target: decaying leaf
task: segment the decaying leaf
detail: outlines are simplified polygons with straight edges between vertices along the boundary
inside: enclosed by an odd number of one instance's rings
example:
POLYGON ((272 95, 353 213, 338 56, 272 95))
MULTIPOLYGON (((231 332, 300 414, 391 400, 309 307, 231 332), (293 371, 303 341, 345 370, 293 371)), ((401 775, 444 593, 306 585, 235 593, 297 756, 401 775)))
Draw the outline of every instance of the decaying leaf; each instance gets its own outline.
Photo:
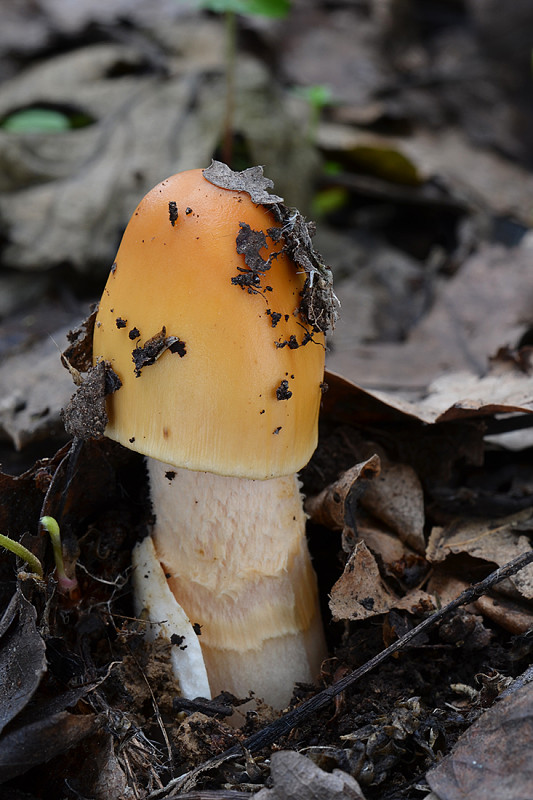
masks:
MULTIPOLYGON (((414 470, 408 466, 391 464, 380 447, 379 452, 341 474, 340 478, 317 495, 306 500, 306 509, 314 522, 334 530, 343 530, 343 547, 350 555, 342 576, 338 579, 331 592, 330 607, 335 619, 362 619, 397 607, 413 611, 419 608, 421 600, 431 607, 431 602, 424 592, 411 591, 404 597, 397 597, 383 582, 374 556, 378 554, 384 573, 397 584, 407 588, 414 587, 424 575, 424 561, 405 541, 414 546, 419 553, 426 549, 423 534, 424 510, 422 488, 414 470), (386 466, 385 476, 379 471, 383 459, 386 466), (376 492, 372 488, 376 480, 380 482, 376 492)), ((370 453, 373 445, 368 445, 370 453)))
POLYGON ((533 796, 533 763, 531 759, 531 750, 533 742, 533 683, 528 683, 512 694, 508 694, 487 711, 463 734, 450 754, 444 758, 436 768, 428 773, 426 777, 431 788, 440 800, 463 800, 467 798, 497 798, 501 800, 522 800, 533 796))
POLYGON ((396 598, 392 593, 382 582, 377 564, 372 554, 364 543, 360 540, 356 545, 347 563, 343 574, 332 587, 329 606, 335 620, 349 619, 353 620, 366 618, 387 611, 394 606, 396 598))
POLYGON ((53 337, 44 336, 32 342, 22 351, 18 350, 4 358, 0 366, 0 436, 6 437, 12 441, 16 449, 20 450, 35 441, 40 441, 49 437, 61 437, 64 433, 58 410, 68 399, 72 390, 71 381, 63 369, 59 368, 59 353, 66 334, 66 328, 54 332, 53 337))
POLYGON ((368 442, 363 449, 371 455, 346 471, 333 483, 316 496, 308 498, 305 508, 314 522, 334 530, 342 530, 345 526, 356 529, 356 502, 395 532, 401 540, 418 552, 423 553, 425 549, 424 529, 424 501, 421 483, 413 469, 407 465, 394 463, 389 460, 381 447, 368 442))
POLYGON ((271 761, 271 773, 274 786, 270 789, 261 789, 254 797, 258 800, 364 800, 364 796, 356 780, 347 773, 337 769, 330 773, 324 771, 308 758, 294 751, 280 751, 272 754, 271 761))
POLYGON ((92 714, 80 715, 62 711, 10 731, 1 739, 0 754, 0 784, 16 776, 23 774, 34 766, 44 763, 78 744, 87 736, 95 731, 99 723, 96 715, 92 714))
POLYGON ((401 597, 394 594, 382 580, 375 557, 363 540, 358 540, 341 576, 331 589, 329 605, 334 620, 361 620, 396 609, 401 609, 413 612, 428 611, 434 608, 434 602, 427 593, 416 588, 401 597))
MULTIPOLYGON (((439 563, 452 554, 463 553, 501 566, 520 554, 528 551, 532 548, 528 534, 533 526, 533 514, 530 508, 509 517, 497 520, 459 520, 444 528, 435 527, 430 536, 427 551, 427 557, 430 562, 439 563)), ((533 567, 529 565, 510 579, 513 586, 521 596, 529 600, 533 598, 533 567)), ((501 584, 498 591, 502 591, 501 584)))
POLYGON ((351 469, 343 473, 337 481, 324 489, 318 496, 308 498, 305 505, 306 511, 315 523, 322 525, 333 530, 342 530, 345 526, 354 527, 355 517, 355 510, 354 501, 368 490, 369 482, 380 474, 380 461, 378 455, 374 455, 363 462, 357 464, 351 469))
POLYGON ((357 529, 358 536, 363 540, 370 550, 378 559, 383 575, 404 587, 409 588, 419 585, 423 580, 428 570, 428 566, 424 557, 404 544, 398 536, 376 520, 364 517, 361 515, 358 520, 357 529))
MULTIPOLYGON (((497 519, 458 520, 443 528, 435 527, 431 533, 427 550, 427 560, 437 566, 426 590, 443 602, 447 602, 460 594, 467 584, 446 570, 446 561, 449 556, 462 555, 471 559, 477 559, 502 566, 516 556, 531 549, 528 533, 533 525, 531 508, 508 517, 497 519)), ((533 570, 530 566, 524 568, 510 579, 502 582, 489 594, 478 598, 472 606, 479 612, 512 634, 523 634, 533 626, 533 610, 529 602, 533 596, 533 570)))
POLYGON ((477 610, 486 618, 491 620, 504 630, 509 632, 514 635, 521 635, 525 634, 533 628, 533 609, 515 601, 510 601, 500 595, 496 597, 489 595, 484 595, 476 600, 474 604, 477 610))
POLYGON ((429 387, 423 400, 417 402, 404 399, 399 395, 377 390, 367 390, 339 376, 328 373, 326 377, 329 386, 335 385, 338 392, 337 396, 323 399, 326 406, 343 405, 350 401, 363 411, 365 420, 371 421, 377 417, 393 419, 404 418, 405 422, 410 418, 428 424, 456 420, 462 420, 497 414, 533 414, 533 379, 509 361, 506 366, 493 364, 492 371, 482 377, 466 372, 450 374, 435 380, 429 387))
POLYGON ((473 416, 500 414, 529 414, 533 412, 533 380, 531 376, 518 369, 516 364, 494 364, 492 371, 483 377, 479 377, 466 373, 461 373, 444 376, 433 382, 426 397, 419 407, 425 417, 425 421, 430 421, 426 415, 432 415, 436 421, 441 422, 473 416))
MULTIPOLYGON (((459 403, 457 418, 466 416, 465 411, 487 407, 496 403, 501 406, 526 406, 525 411, 531 413, 531 378, 508 364, 505 380, 494 383, 490 379, 498 365, 489 362, 504 344, 514 348, 528 331, 532 299, 531 262, 531 248, 525 244, 510 251, 499 245, 486 245, 468 259, 454 277, 442 287, 431 309, 410 332, 405 341, 370 344, 349 342, 343 348, 341 343, 328 357, 328 369, 373 389, 374 393, 388 403, 428 422, 438 421, 446 411, 453 412, 454 403, 459 403), (401 399, 395 391, 414 393, 421 400, 401 399), (471 400, 476 406, 468 405, 462 403, 471 400), (451 375, 457 376, 452 382, 451 375)), ((343 313, 349 317, 351 309, 345 305, 343 313)))
POLYGON ((259 166, 254 166, 239 172, 234 171, 227 165, 221 162, 213 160, 210 166, 203 170, 204 177, 211 183, 221 188, 236 191, 244 191, 248 193, 254 203, 263 205, 283 203, 283 198, 269 192, 268 189, 274 188, 274 182, 263 175, 263 168, 259 166))
POLYGON ((45 653, 45 644, 36 627, 36 610, 18 589, 0 621, 0 733, 10 721, 12 721, 31 700, 47 668, 45 653))
POLYGON ((406 543, 417 552, 423 553, 425 549, 424 526, 425 519, 423 490, 420 481, 413 468, 408 465, 392 463, 382 456, 381 460, 382 468, 380 474, 368 485, 367 490, 361 498, 361 505, 397 533, 401 541, 406 543))

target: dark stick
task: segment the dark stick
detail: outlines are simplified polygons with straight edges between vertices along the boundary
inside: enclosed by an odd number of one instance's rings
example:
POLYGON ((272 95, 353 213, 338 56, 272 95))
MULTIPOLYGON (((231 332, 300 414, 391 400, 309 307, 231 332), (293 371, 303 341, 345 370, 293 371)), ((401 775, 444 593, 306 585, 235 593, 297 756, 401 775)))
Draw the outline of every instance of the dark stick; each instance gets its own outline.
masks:
POLYGON ((347 689, 393 654, 401 649, 419 635, 435 625, 443 618, 460 606, 469 603, 489 590, 496 584, 513 575, 533 561, 533 550, 517 557, 492 573, 484 579, 465 590, 455 599, 427 618, 391 645, 348 675, 304 702, 294 709, 244 741, 243 746, 251 752, 255 752, 273 743, 281 736, 285 735, 309 716, 324 707, 339 694, 347 689))
POLYGON ((307 700, 258 732, 249 737, 242 744, 236 745, 172 782, 164 788, 153 793, 148 797, 161 796, 179 783, 189 781, 194 775, 214 767, 232 757, 240 755, 246 750, 253 754, 270 745, 299 725, 310 716, 323 708, 342 692, 349 688, 365 675, 401 649, 422 633, 434 626, 458 607, 471 602, 489 590, 498 583, 512 576, 533 561, 533 549, 497 569, 484 579, 465 590, 455 599, 427 618, 391 645, 348 675, 307 700))

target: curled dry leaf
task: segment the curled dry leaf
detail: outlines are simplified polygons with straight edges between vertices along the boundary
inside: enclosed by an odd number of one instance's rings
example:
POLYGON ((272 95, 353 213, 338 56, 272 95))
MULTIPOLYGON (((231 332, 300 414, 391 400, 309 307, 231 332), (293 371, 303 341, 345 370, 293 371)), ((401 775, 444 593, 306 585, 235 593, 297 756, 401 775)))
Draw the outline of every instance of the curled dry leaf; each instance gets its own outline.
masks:
POLYGON ((429 611, 435 607, 431 598, 426 592, 416 589, 399 598, 386 586, 381 577, 375 557, 362 539, 356 544, 341 576, 331 589, 329 606, 335 621, 344 620, 361 620, 396 609, 400 609, 419 614, 421 609, 429 611))
POLYGON ((489 595, 484 595, 477 599, 474 604, 477 610, 485 617, 493 621, 503 629, 514 635, 521 635, 526 633, 533 628, 533 610, 515 602, 510 601, 500 596, 496 598, 489 595))
POLYGON ((234 191, 244 191, 248 193, 255 204, 272 204, 283 203, 283 198, 268 191, 274 187, 274 181, 264 176, 262 166, 254 166, 239 172, 234 171, 224 163, 213 160, 208 168, 204 169, 203 174, 208 181, 219 187, 234 191))
POLYGON ((308 498, 305 505, 305 510, 315 523, 333 530, 342 530, 345 526, 354 527, 354 502, 368 487, 370 481, 380 474, 380 459, 376 454, 343 473, 337 481, 326 488, 316 496, 308 498))
MULTIPOLYGON (((459 520, 443 528, 434 528, 430 536, 427 551, 427 560, 438 566, 428 586, 428 591, 445 603, 458 595, 467 585, 446 573, 446 558, 453 554, 459 554, 497 564, 501 566, 520 554, 530 551, 529 536, 523 535, 533 527, 533 515, 530 508, 513 515, 497 520, 459 520)), ((530 602, 533 597, 533 567, 524 568, 510 579, 499 584, 491 594, 478 598, 473 605, 476 610, 512 634, 523 634, 533 626, 533 610, 530 602)))
MULTIPOLYGON (((417 420, 426 424, 456 420, 463 420, 500 413, 533 414, 533 382, 531 376, 524 371, 520 364, 501 356, 491 361, 490 370, 482 377, 466 371, 447 374, 433 380, 422 399, 413 401, 405 399, 400 395, 377 390, 367 390, 345 378, 330 371, 325 374, 330 391, 324 396, 323 405, 327 413, 337 418, 350 420, 349 408, 358 407, 358 422, 369 424, 379 421, 402 421, 417 420)), ((530 422, 524 417, 525 425, 530 422)))
MULTIPOLYGON (((483 595, 467 606, 465 610, 481 614, 484 618, 492 620, 497 625, 515 635, 524 634, 533 627, 533 610, 524 603, 506 599, 500 594, 495 597, 499 587, 495 587, 492 594, 483 595)), ((447 571, 445 564, 435 566, 426 588, 429 595, 435 598, 435 603, 441 606, 451 602, 470 586, 469 582, 460 579, 454 574, 447 571)))
POLYGON ((377 521, 360 517, 358 520, 357 533, 377 558, 384 576, 400 583, 403 587, 410 588, 420 584, 423 580, 428 570, 428 566, 424 557, 415 552, 400 540, 397 535, 385 528, 377 521))
POLYGON ((342 474, 337 481, 327 487, 317 496, 309 498, 306 503, 306 510, 314 522, 334 530, 342 530, 345 526, 355 528, 355 501, 360 501, 361 506, 371 513, 398 534, 399 538, 419 553, 423 553, 425 549, 424 529, 424 502, 422 486, 414 470, 410 466, 403 464, 394 464, 388 460, 380 448, 369 445, 368 450, 378 449, 379 455, 375 453, 342 474))
POLYGON ((256 800, 364 800, 364 796, 356 780, 347 773, 335 768, 331 774, 323 770, 307 757, 293 751, 280 751, 272 754, 271 761, 271 773, 274 786, 270 789, 261 789, 255 796, 256 800))
MULTIPOLYGON (((500 567, 531 548, 529 537, 525 534, 533 529, 533 512, 530 508, 525 510, 511 516, 497 520, 458 520, 443 528, 437 527, 432 530, 429 541, 426 556, 431 563, 443 562, 450 554, 467 554, 472 557, 495 563, 500 567)), ((521 596, 529 600, 533 599, 533 566, 528 566, 515 575, 510 581, 515 591, 509 592, 516 596, 517 592, 521 596)), ((499 591, 508 590, 500 584, 499 591)))
POLYGON ((427 422, 434 422, 447 413, 454 418, 464 418, 467 413, 495 403, 506 406, 523 406, 531 413, 531 378, 509 367, 505 381, 493 382, 494 362, 487 374, 488 361, 504 343, 513 345, 521 341, 529 326, 531 302, 531 251, 526 236, 522 245, 511 250, 500 245, 484 245, 464 262, 453 278, 441 286, 430 311, 423 313, 404 341, 355 344, 348 342, 344 350, 340 346, 328 357, 328 368, 353 380, 364 380, 366 386, 384 390, 375 394, 385 402, 413 414, 427 422), (419 394, 420 400, 408 401, 392 393, 399 391, 419 394))
POLYGON ((413 468, 404 464, 395 464, 382 457, 381 460, 382 468, 376 479, 369 484, 361 500, 361 505, 397 533, 401 541, 406 543, 417 552, 424 553, 425 548, 424 527, 425 516, 423 491, 420 481, 413 468))
POLYGON ((424 518, 422 488, 413 469, 404 465, 393 465, 384 457, 387 473, 381 481, 381 456, 374 454, 342 474, 340 478, 306 503, 306 510, 314 522, 334 530, 343 530, 343 548, 351 554, 343 574, 332 589, 330 607, 335 619, 361 619, 388 611, 392 608, 417 609, 421 602, 433 606, 425 592, 412 591, 402 598, 396 597, 383 582, 373 553, 378 554, 387 574, 401 583, 411 585, 416 582, 409 573, 421 573, 421 559, 404 542, 412 543, 419 552, 424 550, 423 527, 424 518), (357 509, 357 502, 372 513, 375 519, 381 520, 398 535, 369 522, 365 523, 366 516, 357 509), (376 478, 381 482, 376 492, 372 490, 376 478), (356 535, 362 538, 351 551, 356 535))
POLYGON ((364 619, 373 615, 386 612, 395 605, 395 597, 382 582, 378 567, 374 557, 363 541, 358 541, 347 563, 343 574, 332 587, 329 604, 334 620, 353 620, 364 619))

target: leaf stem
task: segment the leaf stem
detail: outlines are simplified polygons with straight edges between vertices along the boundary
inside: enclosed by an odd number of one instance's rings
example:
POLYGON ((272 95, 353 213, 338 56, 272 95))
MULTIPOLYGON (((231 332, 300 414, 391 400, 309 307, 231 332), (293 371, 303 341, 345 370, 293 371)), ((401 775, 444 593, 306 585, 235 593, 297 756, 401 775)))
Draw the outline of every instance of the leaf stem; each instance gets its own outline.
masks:
POLYGON ((31 569, 39 578, 43 578, 43 569, 40 560, 28 549, 18 542, 5 535, 0 534, 0 545, 26 562, 31 569))

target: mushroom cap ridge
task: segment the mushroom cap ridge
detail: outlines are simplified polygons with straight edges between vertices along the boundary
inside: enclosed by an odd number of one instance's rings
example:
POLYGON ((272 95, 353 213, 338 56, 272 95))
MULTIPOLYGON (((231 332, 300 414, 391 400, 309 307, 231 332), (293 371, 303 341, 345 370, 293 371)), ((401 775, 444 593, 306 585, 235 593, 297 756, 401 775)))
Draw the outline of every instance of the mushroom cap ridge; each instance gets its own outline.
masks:
POLYGON ((323 334, 314 332, 297 310, 306 276, 282 251, 283 240, 277 242, 267 233, 279 225, 265 206, 254 204, 247 193, 220 188, 207 181, 200 170, 189 170, 163 181, 143 198, 128 224, 100 302, 93 340, 93 360, 108 360, 123 386, 107 398, 108 423, 105 435, 140 453, 179 467, 241 477, 264 479, 294 473, 307 463, 316 446, 325 349, 323 334), (237 281, 252 277, 243 252, 236 251, 238 234, 245 237, 244 251, 257 253, 271 265, 258 273, 258 284, 243 287, 237 281), (266 249, 250 243, 259 230, 266 236, 266 249))

